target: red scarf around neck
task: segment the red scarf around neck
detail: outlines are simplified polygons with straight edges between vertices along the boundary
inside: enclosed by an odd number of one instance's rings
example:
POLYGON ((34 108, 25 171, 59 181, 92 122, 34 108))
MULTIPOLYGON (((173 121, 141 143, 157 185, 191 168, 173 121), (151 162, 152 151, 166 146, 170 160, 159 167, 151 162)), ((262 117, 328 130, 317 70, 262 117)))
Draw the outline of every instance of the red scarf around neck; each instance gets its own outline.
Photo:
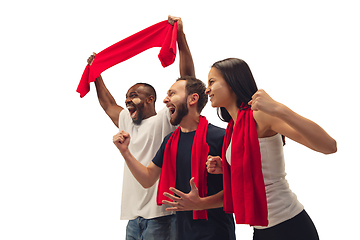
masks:
POLYGON ((235 126, 233 120, 229 121, 225 134, 222 155, 224 195, 224 211, 227 213, 235 213, 235 219, 237 224, 248 224, 252 226, 268 226, 268 218, 267 201, 262 170, 260 149, 257 132, 256 125, 251 108, 247 107, 246 109, 239 109, 235 126), (232 140, 231 151, 231 167, 226 160, 226 151, 229 145, 232 140))
MULTIPOLYGON (((191 176, 194 177, 194 181, 199 191, 199 197, 207 197, 207 174, 206 165, 207 157, 209 153, 209 147, 206 141, 206 137, 208 125, 208 121, 204 116, 200 116, 199 124, 196 130, 193 142, 191 156, 191 176)), ((159 182, 157 196, 157 205, 162 205, 162 200, 170 200, 162 194, 165 192, 169 192, 169 187, 175 187, 176 181, 176 159, 179 139, 180 133, 180 125, 173 133, 170 137, 167 143, 165 148, 162 169, 159 182)), ((199 211, 193 211, 193 219, 207 219, 207 210, 201 210, 199 211)))
POLYGON ((163 67, 170 65, 174 62, 176 55, 177 25, 176 21, 172 26, 167 20, 158 23, 147 28, 120 41, 98 53, 95 58, 91 66, 87 65, 84 71, 77 89, 82 99, 90 90, 90 82, 93 82, 103 71, 140 53, 152 47, 162 47, 158 56, 161 62, 163 67))

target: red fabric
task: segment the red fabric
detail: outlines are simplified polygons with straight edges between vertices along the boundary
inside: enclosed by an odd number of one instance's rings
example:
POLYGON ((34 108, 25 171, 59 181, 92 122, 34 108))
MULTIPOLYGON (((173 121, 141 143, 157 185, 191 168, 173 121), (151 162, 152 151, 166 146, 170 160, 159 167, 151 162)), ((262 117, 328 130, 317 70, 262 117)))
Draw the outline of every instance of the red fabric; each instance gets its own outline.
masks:
POLYGON ((229 122, 225 134, 222 155, 224 194, 224 211, 227 213, 235 213, 235 219, 237 224, 248 224, 252 226, 268 226, 268 217, 267 202, 264 181, 262 171, 260 148, 257 134, 256 123, 253 117, 253 112, 249 107, 244 110, 239 110, 235 127, 233 119, 229 122), (231 139, 232 143, 231 148, 231 168, 226 159, 226 151, 229 145, 231 139))
POLYGON ((176 21, 172 26, 167 20, 158 23, 124 39, 117 43, 105 49, 97 54, 91 66, 87 65, 84 71, 77 90, 80 94, 80 97, 84 97, 90 90, 90 82, 93 82, 102 72, 111 67, 136 55, 152 47, 162 47, 158 56, 161 62, 163 67, 170 65, 174 62, 176 55, 177 25, 176 21))
MULTIPOLYGON (((206 164, 207 158, 209 151, 209 147, 206 141, 206 137, 208 125, 208 121, 204 116, 200 116, 199 124, 196 130, 193 142, 191 157, 191 176, 194 177, 194 182, 198 189, 200 197, 207 197, 207 175, 206 164)), ((180 133, 180 125, 173 133, 170 137, 165 148, 162 169, 160 177, 157 195, 157 204, 161 206, 163 200, 172 201, 163 195, 164 192, 168 192, 170 187, 175 187, 176 179, 176 160, 178 144, 180 133)), ((201 210, 199 211, 193 211, 193 219, 207 219, 207 210, 201 210)))

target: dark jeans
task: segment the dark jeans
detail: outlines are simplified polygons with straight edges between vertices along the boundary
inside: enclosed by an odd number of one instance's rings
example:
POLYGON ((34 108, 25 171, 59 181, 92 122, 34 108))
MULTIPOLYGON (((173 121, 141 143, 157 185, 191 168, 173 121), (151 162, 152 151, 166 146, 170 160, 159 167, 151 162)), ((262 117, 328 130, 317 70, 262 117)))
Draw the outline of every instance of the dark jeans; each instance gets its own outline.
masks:
POLYGON ((311 219, 308 215, 304 209, 302 212, 293 218, 290 219, 272 227, 265 229, 254 229, 253 240, 312 240, 320 240, 316 229, 311 219))

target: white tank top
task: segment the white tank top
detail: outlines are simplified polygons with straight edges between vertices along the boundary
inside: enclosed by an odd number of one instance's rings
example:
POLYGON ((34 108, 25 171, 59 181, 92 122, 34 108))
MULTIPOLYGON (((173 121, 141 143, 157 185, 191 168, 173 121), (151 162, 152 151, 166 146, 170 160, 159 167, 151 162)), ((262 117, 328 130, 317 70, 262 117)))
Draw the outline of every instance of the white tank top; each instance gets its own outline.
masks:
MULTIPOLYGON (((259 138, 260 149, 261 155, 262 169, 264 180, 267 199, 269 225, 267 227, 253 226, 258 229, 262 229, 271 227, 294 217, 304 209, 303 205, 298 201, 296 195, 290 190, 289 185, 286 179, 285 167, 282 138, 280 134, 277 134, 273 136, 265 138, 259 138)), ((231 141, 226 152, 226 158, 230 166, 231 164, 231 141)))

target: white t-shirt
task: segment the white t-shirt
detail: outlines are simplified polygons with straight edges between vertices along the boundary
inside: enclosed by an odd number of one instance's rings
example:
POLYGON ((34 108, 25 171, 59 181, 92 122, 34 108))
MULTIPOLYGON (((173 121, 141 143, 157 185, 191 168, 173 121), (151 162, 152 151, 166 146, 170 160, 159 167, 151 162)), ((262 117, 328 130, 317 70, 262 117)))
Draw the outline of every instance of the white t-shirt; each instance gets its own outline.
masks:
MULTIPOLYGON (((297 196, 290 190, 289 185, 286 179, 284 155, 283 152, 283 144, 281 134, 277 134, 273 136, 265 138, 259 138, 259 142, 261 155, 262 170, 263 174, 267 199, 269 225, 267 227, 255 226, 253 227, 259 229, 269 228, 294 217, 300 213, 304 208, 302 204, 297 200, 297 196)), ((226 154, 227 161, 231 164, 231 145, 229 145, 226 154)))
MULTIPOLYGON (((119 129, 129 133, 131 138, 129 146, 129 150, 138 161, 145 166, 148 166, 152 160, 160 146, 165 136, 175 130, 177 128, 171 125, 170 120, 170 114, 167 108, 165 107, 154 116, 143 120, 140 125, 135 125, 130 116, 129 111, 125 110, 121 111, 119 117, 119 129)), ((156 201, 158 181, 150 188, 144 189, 133 176, 125 162, 124 164, 124 170, 122 196, 121 213, 120 219, 125 220, 131 220, 140 216, 146 219, 149 219, 172 214, 174 213, 165 211, 166 206, 157 206, 156 201)))

